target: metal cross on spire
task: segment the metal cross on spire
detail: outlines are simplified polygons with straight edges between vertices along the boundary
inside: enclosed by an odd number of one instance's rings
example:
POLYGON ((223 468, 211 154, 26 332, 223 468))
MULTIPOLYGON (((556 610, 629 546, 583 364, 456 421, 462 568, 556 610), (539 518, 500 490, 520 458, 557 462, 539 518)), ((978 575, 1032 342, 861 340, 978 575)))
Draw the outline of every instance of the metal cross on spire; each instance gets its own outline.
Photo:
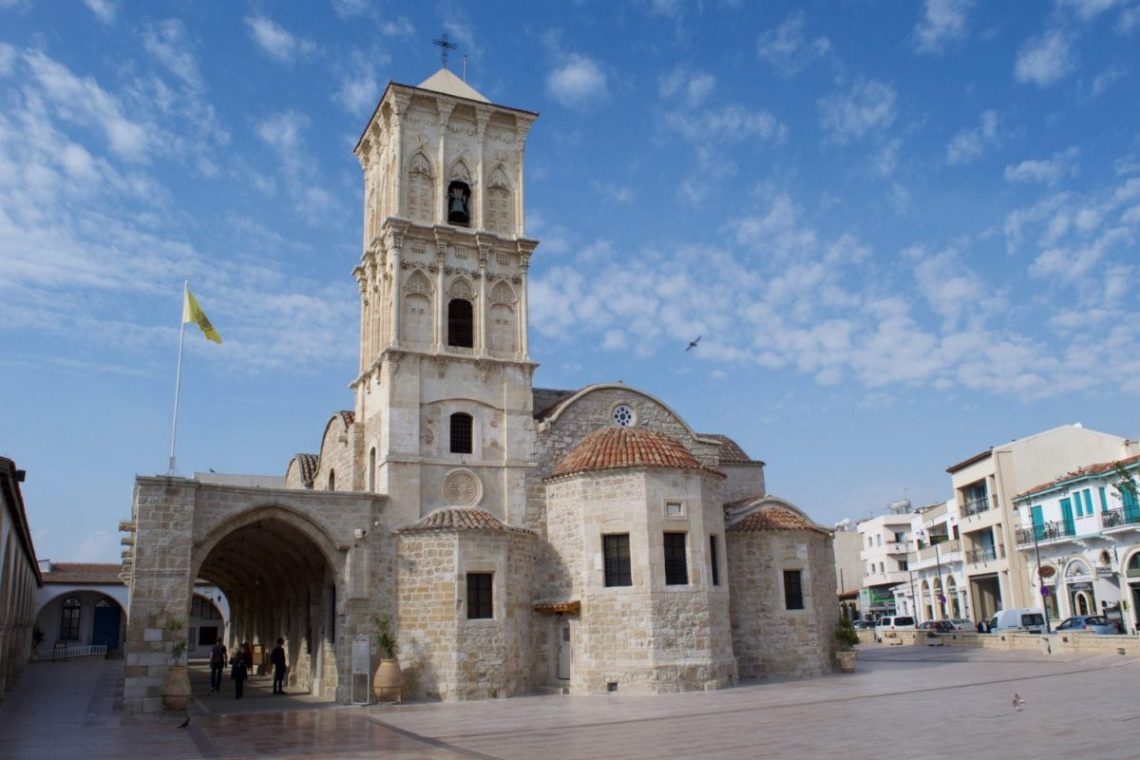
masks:
POLYGON ((437 46, 441 48, 441 54, 442 64, 445 69, 447 68, 448 58, 448 51, 451 50, 457 49, 457 44, 448 40, 448 33, 444 32, 441 38, 433 40, 433 45, 437 46))

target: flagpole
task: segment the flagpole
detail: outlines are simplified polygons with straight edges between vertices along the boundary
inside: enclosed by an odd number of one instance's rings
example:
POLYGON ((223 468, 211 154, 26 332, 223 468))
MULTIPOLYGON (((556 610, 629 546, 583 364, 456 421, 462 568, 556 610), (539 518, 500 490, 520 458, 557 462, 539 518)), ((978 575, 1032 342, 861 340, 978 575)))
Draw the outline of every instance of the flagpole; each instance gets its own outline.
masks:
POLYGON ((173 417, 168 475, 174 476, 176 469, 176 459, 175 452, 179 405, 183 350, 185 327, 185 305, 187 300, 188 286, 188 278, 184 283, 183 313, 180 319, 180 333, 177 366, 173 417))

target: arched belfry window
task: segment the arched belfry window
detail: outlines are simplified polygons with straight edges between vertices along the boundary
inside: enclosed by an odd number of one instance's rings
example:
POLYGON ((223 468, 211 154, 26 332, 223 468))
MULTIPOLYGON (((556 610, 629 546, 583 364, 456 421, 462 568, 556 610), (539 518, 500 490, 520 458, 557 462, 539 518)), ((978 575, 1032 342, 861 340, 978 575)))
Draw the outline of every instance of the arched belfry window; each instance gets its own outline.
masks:
POLYGON ((80 635, 81 603, 77 597, 69 596, 64 601, 62 608, 59 639, 67 641, 72 640, 78 640, 80 635))
POLYGON ((458 298, 449 300, 448 309, 448 346, 473 348, 473 308, 470 301, 458 298))
POLYGON ((471 192, 468 183, 458 180, 454 180, 448 184, 447 197, 448 223, 465 226, 470 224, 470 202, 471 192))
POLYGON ((471 415, 460 412, 450 415, 450 453, 472 453, 473 430, 473 419, 471 415))

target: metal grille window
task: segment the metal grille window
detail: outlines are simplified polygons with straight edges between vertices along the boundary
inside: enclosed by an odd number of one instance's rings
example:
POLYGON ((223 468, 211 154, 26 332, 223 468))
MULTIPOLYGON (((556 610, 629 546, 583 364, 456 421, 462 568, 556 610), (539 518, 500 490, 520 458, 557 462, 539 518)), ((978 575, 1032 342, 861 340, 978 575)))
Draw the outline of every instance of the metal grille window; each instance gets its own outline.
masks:
POLYGON ((604 572, 605 576, 605 587, 632 586, 629 534, 603 535, 604 572))
POLYGON ((473 425, 473 419, 471 415, 463 413, 455 413, 450 416, 450 453, 472 453, 473 425))
POLYGON ((665 585, 688 585, 686 549, 686 534, 682 532, 666 532, 664 537, 665 585))
POLYGON ((718 539, 717 535, 710 535, 710 557, 711 577, 712 585, 716 586, 720 586, 718 539))
POLYGON ((803 599, 801 571, 797 570, 787 570, 783 571, 784 583, 785 607, 789 610, 800 610, 804 609, 804 603, 803 599))
POLYGON ((467 573, 467 619, 493 619, 492 588, 493 573, 467 573))

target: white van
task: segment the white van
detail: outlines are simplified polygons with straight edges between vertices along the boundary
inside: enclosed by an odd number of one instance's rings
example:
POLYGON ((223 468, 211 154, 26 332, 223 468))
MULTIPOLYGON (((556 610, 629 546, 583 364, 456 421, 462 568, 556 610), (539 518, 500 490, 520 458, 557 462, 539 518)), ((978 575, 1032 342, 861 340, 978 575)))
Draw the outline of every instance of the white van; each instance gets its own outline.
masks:
POLYGON ((1045 620, 1043 608, 1014 608, 997 611, 993 617, 988 621, 989 632, 1018 632, 1043 633, 1045 629, 1045 620))
POLYGON ((913 617, 909 616, 886 616, 879 619, 876 624, 874 634, 876 642, 882 642, 884 638, 894 638, 894 632, 903 630, 912 631, 916 629, 915 621, 913 617))

